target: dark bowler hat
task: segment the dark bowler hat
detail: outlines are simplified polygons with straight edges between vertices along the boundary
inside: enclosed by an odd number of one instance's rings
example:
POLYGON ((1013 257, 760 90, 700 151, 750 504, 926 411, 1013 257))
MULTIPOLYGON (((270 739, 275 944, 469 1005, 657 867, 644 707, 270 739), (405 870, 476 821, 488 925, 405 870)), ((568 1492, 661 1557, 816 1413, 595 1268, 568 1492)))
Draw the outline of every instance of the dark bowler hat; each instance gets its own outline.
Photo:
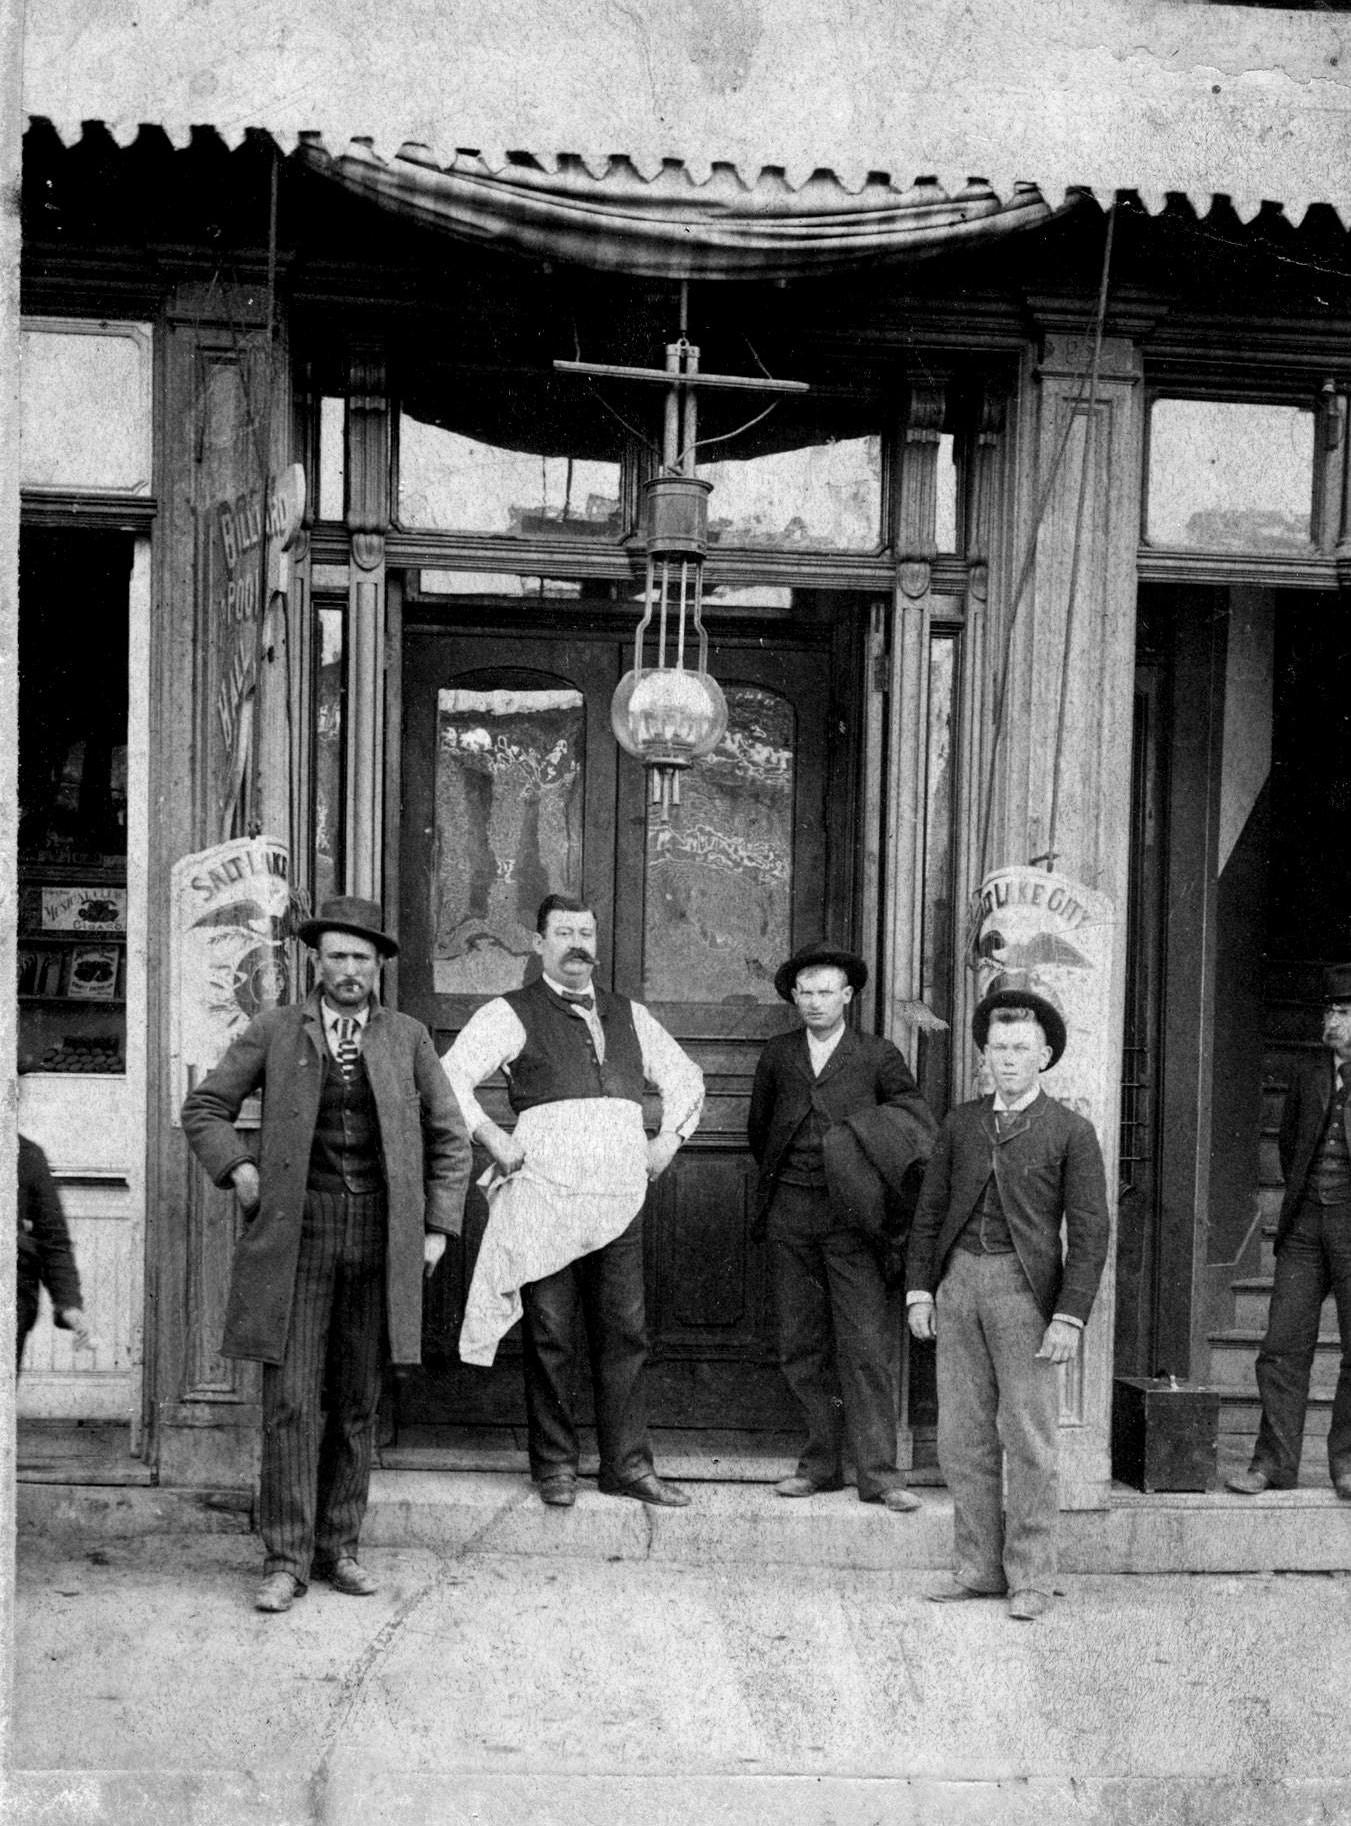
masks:
POLYGON ((1037 984, 1031 974, 1023 971, 1006 971, 993 978, 984 996, 975 1009, 972 1020, 972 1033, 977 1047, 983 1050, 987 1044, 991 1011, 1003 1007, 1018 1007, 1031 1010, 1041 1024, 1052 1055, 1048 1069, 1055 1066, 1063 1054, 1067 1040, 1067 1029, 1063 1013, 1049 990, 1037 984))
POLYGON ((1351 1002, 1351 962, 1328 966, 1323 972, 1323 1001, 1324 1005, 1336 1002, 1351 1002))
POLYGON ((384 957, 392 956, 398 953, 398 942, 384 931, 384 917, 380 905, 373 901, 351 896, 334 896, 323 902, 316 917, 304 921, 298 928, 298 935, 304 943, 317 947, 320 936, 327 931, 339 931, 352 934, 374 944, 384 957))
POLYGON ((865 986, 868 976, 867 966, 863 959, 852 952, 817 941, 803 947, 781 966, 775 974, 774 983, 778 995, 786 1001, 791 1001, 796 979, 800 972, 809 968, 832 967, 842 969, 848 984, 857 994, 865 986))

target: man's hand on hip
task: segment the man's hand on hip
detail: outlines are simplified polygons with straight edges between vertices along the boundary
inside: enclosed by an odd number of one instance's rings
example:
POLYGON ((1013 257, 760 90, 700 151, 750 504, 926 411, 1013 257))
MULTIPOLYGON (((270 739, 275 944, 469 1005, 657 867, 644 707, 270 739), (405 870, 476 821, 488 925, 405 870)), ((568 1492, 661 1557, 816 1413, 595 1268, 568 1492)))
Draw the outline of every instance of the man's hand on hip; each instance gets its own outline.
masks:
POLYGON ((1040 1347, 1036 1354, 1037 1359, 1050 1361, 1057 1364, 1068 1362, 1077 1350, 1081 1335, 1079 1328, 1061 1319, 1053 1318, 1048 1325, 1040 1347))
POLYGON ((509 1175, 524 1165, 526 1157, 525 1149, 518 1140, 495 1123, 486 1121, 476 1133, 474 1138, 484 1146, 503 1173, 509 1175))
POLYGON ((428 1278, 432 1275, 444 1255, 447 1245, 446 1233, 431 1231, 424 1235, 424 1273, 428 1278))
POLYGON ((681 1144, 681 1138, 673 1132, 659 1134, 647 1141, 647 1171, 649 1181, 654 1181, 662 1175, 670 1164, 681 1144))
POLYGON ((257 1166, 251 1160, 238 1164, 233 1170, 231 1176, 234 1189, 242 1210, 246 1213, 250 1213, 256 1209, 260 1201, 260 1179, 257 1166))

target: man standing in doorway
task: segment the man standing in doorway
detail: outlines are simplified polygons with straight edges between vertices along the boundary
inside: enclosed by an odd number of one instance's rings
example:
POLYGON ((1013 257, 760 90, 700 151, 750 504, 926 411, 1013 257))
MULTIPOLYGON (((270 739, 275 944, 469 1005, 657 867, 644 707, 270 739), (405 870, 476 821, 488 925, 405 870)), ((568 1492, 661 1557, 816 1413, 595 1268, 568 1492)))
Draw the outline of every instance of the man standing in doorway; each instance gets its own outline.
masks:
POLYGON ((265 1576, 255 1599, 259 1610, 285 1612, 315 1573, 345 1595, 368 1595, 377 1585, 356 1556, 366 1506, 385 1351, 396 1365, 420 1361, 422 1284, 460 1228, 471 1154, 462 1118, 423 1024, 382 1007, 376 994, 382 961, 398 951, 375 902, 338 896, 298 930, 317 953, 318 985, 303 1004, 267 1010, 254 1019, 183 1105, 186 1138, 214 1183, 235 1188, 245 1225, 236 1250, 222 1353, 263 1362, 260 1524, 266 1548, 265 1576), (265 1093, 258 1158, 233 1126, 245 1099, 258 1088, 265 1093))
POLYGON ((1328 1054, 1301 1070, 1287 1094, 1279 1134, 1279 1152, 1286 1188, 1274 1238, 1275 1270, 1266 1334, 1255 1365, 1262 1414, 1250 1468, 1227 1479, 1229 1490, 1248 1495, 1297 1485, 1309 1386, 1323 1303, 1330 1291, 1335 1298, 1343 1350, 1328 1434, 1328 1463, 1336 1495, 1351 1502, 1351 1115, 1347 1094, 1351 1081, 1351 964, 1340 964, 1325 971, 1322 1040, 1328 1054))
POLYGON ((895 1320, 890 1312, 876 1238, 859 1226, 834 1142, 859 1143, 867 1158, 889 1162, 888 1178, 898 1187, 907 1167, 926 1155, 935 1125, 904 1059, 892 1042, 847 1028, 847 1007, 868 978, 865 961, 851 952, 816 943, 798 952, 776 972, 775 989, 797 1008, 803 1026, 769 1040, 756 1067, 748 1123, 749 1147, 760 1168, 757 1207, 765 1222, 777 1319, 780 1365, 806 1421, 807 1437, 795 1473, 775 1486, 780 1496, 794 1498, 843 1487, 845 1444, 853 1461, 859 1499, 906 1512, 919 1507, 896 1464, 897 1430, 895 1320))
POLYGON ((601 1492, 661 1506, 684 1507, 688 1494, 655 1474, 641 1380, 647 1352, 644 1294, 642 1210, 648 1191, 698 1124, 704 1085, 698 1068, 643 1006, 591 983, 597 959, 597 920, 584 900, 551 893, 538 908, 535 946, 543 971, 536 981, 484 1004, 468 1021, 442 1063, 474 1136, 492 1157, 498 1176, 490 1192, 491 1214, 471 1283, 459 1351, 466 1363, 491 1364, 498 1341, 524 1309, 523 1355, 530 1469, 544 1504, 568 1508, 576 1499, 579 1452, 574 1395, 583 1320, 590 1357, 601 1492), (474 1091, 499 1068, 505 1072, 517 1127, 510 1134, 485 1114, 474 1091), (662 1104, 660 1133, 647 1139, 642 1110, 645 1081, 656 1085, 662 1104))
POLYGON ((1059 1369, 1078 1350, 1109 1249, 1109 1220, 1102 1155, 1092 1123, 1042 1092, 1038 1076, 1059 1061, 1067 1040, 1060 1008, 1019 972, 995 980, 973 1014, 973 1036, 994 1081, 994 1093, 960 1105, 946 1117, 929 1163, 911 1233, 907 1303, 912 1334, 937 1340, 938 1457, 954 1503, 953 1577, 927 1594, 936 1602, 1008 1596, 1010 1616, 1028 1622, 1043 1614, 1054 1592, 1056 1565, 1059 1369))

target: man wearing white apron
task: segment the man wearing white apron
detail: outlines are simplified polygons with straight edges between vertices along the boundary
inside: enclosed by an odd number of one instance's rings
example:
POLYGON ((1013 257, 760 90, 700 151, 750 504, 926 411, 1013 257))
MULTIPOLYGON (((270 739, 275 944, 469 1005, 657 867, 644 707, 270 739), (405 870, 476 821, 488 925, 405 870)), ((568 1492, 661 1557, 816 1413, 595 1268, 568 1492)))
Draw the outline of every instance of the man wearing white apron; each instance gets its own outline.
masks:
POLYGON ((499 1340, 524 1310, 523 1357, 531 1473, 546 1504, 569 1507, 575 1500, 579 1450, 572 1395, 583 1318, 590 1352, 601 1492, 665 1506, 685 1506, 689 1496, 654 1472, 641 1379, 647 1351, 643 1279, 642 1210, 648 1189, 697 1125, 703 1101, 703 1074, 642 1005, 591 985, 596 959, 596 921, 584 901, 552 894, 540 904, 534 944, 543 968, 539 980, 485 1004, 474 1014, 442 1062, 471 1132, 495 1161, 488 1223, 472 1280, 459 1342, 465 1362, 491 1365, 499 1340), (499 1068, 505 1072, 517 1126, 510 1135, 486 1115, 473 1092, 499 1068), (644 1083, 654 1083, 663 1101, 660 1133, 649 1140, 642 1125, 644 1083))

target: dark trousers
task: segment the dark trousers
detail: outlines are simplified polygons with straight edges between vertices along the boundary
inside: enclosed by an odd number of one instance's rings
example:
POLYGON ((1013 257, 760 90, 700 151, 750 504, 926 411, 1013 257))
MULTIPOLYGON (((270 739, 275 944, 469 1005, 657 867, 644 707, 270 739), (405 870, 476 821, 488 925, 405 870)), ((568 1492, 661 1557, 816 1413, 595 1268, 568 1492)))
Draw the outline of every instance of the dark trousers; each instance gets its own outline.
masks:
POLYGON ((845 1442, 853 1459, 860 1498, 875 1498, 904 1480, 896 1467, 898 1322, 892 1314, 875 1251, 862 1232, 835 1226, 825 1192, 783 1184, 777 1188, 768 1214, 767 1233, 777 1319, 779 1361, 790 1388, 802 1409, 808 1436, 799 1461, 798 1472, 819 1485, 838 1485, 842 1479, 845 1442))
POLYGON ((39 1313, 40 1296, 39 1291, 40 1283, 26 1282, 21 1268, 16 1289, 16 1376, 21 1369, 27 1337, 36 1323, 39 1313))
POLYGON ((356 1552, 366 1506, 385 1351, 386 1200, 384 1193, 350 1196, 311 1192, 306 1196, 290 1326, 284 1362, 264 1366, 260 1520, 268 1572, 286 1570, 305 1584, 314 1562, 324 1565, 356 1552))
POLYGON ((627 1482, 653 1471, 641 1377, 647 1354, 643 1273, 643 1230, 641 1213, 616 1239, 549 1276, 522 1287, 524 1368, 530 1468, 535 1479, 578 1467, 579 1447, 574 1411, 581 1330, 584 1321, 590 1364, 601 1483, 627 1482))
POLYGON ((1351 1474, 1351 1205, 1324 1206, 1305 1200, 1277 1253, 1266 1335, 1255 1366, 1263 1413, 1252 1461, 1277 1486, 1293 1486, 1298 1478, 1308 1393, 1322 1304, 1330 1291, 1335 1297, 1342 1348, 1340 1370, 1332 1411, 1328 1443, 1329 1466, 1333 1478, 1351 1474))

